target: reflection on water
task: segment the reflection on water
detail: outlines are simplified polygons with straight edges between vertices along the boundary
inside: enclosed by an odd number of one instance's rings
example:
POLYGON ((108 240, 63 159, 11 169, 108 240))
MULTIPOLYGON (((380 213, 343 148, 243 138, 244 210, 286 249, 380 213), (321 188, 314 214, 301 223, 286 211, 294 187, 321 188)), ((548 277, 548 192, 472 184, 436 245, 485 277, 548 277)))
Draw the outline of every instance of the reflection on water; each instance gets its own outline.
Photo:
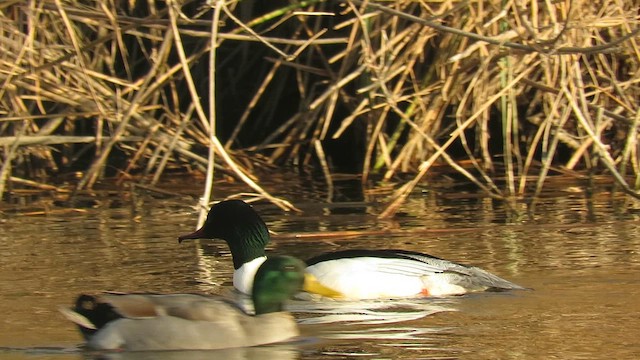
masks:
MULTIPOLYGON (((324 300, 315 302, 293 301, 288 306, 300 321, 304 336, 299 342, 287 345, 233 350, 223 353, 199 352, 151 354, 135 353, 109 354, 109 358, 187 358, 213 357, 246 359, 257 358, 293 358, 328 359, 346 356, 384 358, 598 358, 605 352, 607 357, 632 359, 640 352, 640 343, 636 338, 640 330, 640 238, 637 203, 613 204, 609 197, 586 199, 577 195, 546 199, 538 204, 536 213, 532 218, 489 199, 426 193, 413 197, 394 220, 378 220, 374 215, 380 211, 373 198, 362 198, 355 202, 323 204, 315 200, 295 202, 305 212, 284 214, 269 204, 255 204, 276 235, 268 251, 273 254, 291 254, 305 259, 323 252, 349 248, 398 248, 424 252, 447 259, 478 266, 535 291, 478 294, 442 299, 353 302, 324 300), (365 236, 339 237, 317 234, 346 230, 370 232, 365 236)), ((0 311, 5 314, 0 326, 0 356, 4 359, 75 359, 95 356, 74 349, 81 341, 77 331, 57 313, 57 306, 71 304, 77 293, 103 291, 201 292, 237 296, 231 289, 232 258, 222 242, 206 241, 177 245, 176 236, 195 227, 193 210, 184 205, 144 198, 131 207, 90 209, 86 211, 39 217, 6 215, 2 223, 3 258, 0 262, 0 311)))
POLYGON ((76 358, 102 360, 206 360, 214 359, 237 360, 263 360, 267 359, 290 360, 299 359, 299 350, 296 345, 286 344, 280 344, 256 347, 200 351, 158 351, 136 352, 115 352, 87 350, 79 348, 72 349, 58 348, 0 348, 0 356, 4 359, 17 359, 24 356, 30 359, 63 359, 76 358))
POLYGON ((302 302, 293 302, 288 306, 288 310, 300 315, 300 324, 325 324, 340 323, 344 322, 346 326, 361 325, 374 325, 390 323, 395 323, 419 319, 441 312, 450 311, 455 311, 455 308, 448 308, 443 306, 431 304, 424 300, 415 300, 415 302, 403 301, 398 301, 401 303, 390 302, 371 302, 367 301, 355 302, 342 302, 338 301, 330 302, 316 302, 312 301, 302 302))
POLYGON ((111 360, 209 360, 214 359, 237 360, 259 360, 274 359, 291 360, 299 358, 299 353, 297 347, 290 345, 272 345, 258 347, 216 350, 204 351, 165 351, 106 353, 97 353, 88 358, 111 360))

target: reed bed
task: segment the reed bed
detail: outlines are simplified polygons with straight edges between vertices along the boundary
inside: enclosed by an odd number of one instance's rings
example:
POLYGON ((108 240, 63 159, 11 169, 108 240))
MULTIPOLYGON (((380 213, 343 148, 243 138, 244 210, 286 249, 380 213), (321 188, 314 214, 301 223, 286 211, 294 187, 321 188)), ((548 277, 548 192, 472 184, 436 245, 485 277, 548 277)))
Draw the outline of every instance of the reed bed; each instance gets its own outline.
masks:
POLYGON ((445 166, 496 199, 536 199, 549 176, 557 173, 584 178, 592 174, 608 174, 618 189, 638 199, 640 184, 638 125, 640 121, 640 13, 637 3, 622 0, 541 2, 529 0, 448 1, 444 0, 258 2, 254 1, 90 1, 5 1, 0 6, 0 82, 0 194, 10 187, 55 187, 57 175, 73 170, 80 174, 72 190, 91 189, 100 178, 116 176, 118 180, 156 185, 168 171, 196 171, 207 175, 200 204, 209 203, 215 169, 244 181, 256 193, 287 210, 294 206, 262 189, 255 173, 265 167, 292 164, 319 168, 330 187, 337 170, 360 173, 363 181, 396 181, 397 187, 381 217, 393 216, 408 194, 433 171, 434 165, 445 166))

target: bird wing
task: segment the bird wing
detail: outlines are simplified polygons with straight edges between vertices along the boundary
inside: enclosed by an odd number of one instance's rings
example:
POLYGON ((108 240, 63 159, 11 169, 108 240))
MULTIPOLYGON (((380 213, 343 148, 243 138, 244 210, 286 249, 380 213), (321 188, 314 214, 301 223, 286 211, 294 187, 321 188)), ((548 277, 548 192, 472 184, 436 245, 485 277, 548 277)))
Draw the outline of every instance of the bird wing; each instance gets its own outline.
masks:
POLYGON ((218 321, 223 318, 233 317, 239 313, 240 309, 229 301, 219 297, 191 294, 104 294, 99 297, 99 301, 108 302, 121 315, 128 318, 137 319, 161 316, 171 316, 181 318, 188 320, 207 321, 218 321))
POLYGON ((308 266, 312 266, 327 261, 353 259, 351 260, 361 261, 373 267, 371 270, 394 274, 399 274, 413 276, 424 276, 449 271, 452 267, 447 265, 452 264, 464 268, 463 265, 454 264, 442 259, 425 254, 402 250, 360 250, 347 250, 329 253, 312 258, 307 261, 308 266))

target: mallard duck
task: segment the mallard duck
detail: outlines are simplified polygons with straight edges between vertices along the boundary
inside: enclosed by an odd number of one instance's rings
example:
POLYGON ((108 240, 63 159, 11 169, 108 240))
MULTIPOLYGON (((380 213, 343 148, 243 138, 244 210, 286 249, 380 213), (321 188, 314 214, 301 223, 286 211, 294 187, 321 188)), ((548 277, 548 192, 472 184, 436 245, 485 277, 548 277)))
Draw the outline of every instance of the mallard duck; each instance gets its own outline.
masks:
MULTIPOLYGON (((456 263, 422 253, 402 250, 346 250, 321 255, 307 260, 306 272, 312 275, 314 279, 311 283, 319 286, 310 285, 304 290, 326 296, 353 300, 429 296, 459 295, 471 292, 512 290, 524 288, 479 268, 456 263)), ((251 206, 240 200, 227 200, 215 204, 210 210, 203 226, 195 232, 180 236, 179 241, 198 239, 223 239, 228 245, 232 255, 234 268, 233 283, 236 289, 246 294, 250 293, 254 273, 266 259, 265 248, 271 238, 265 223, 251 206)))
POLYGON ((265 261, 256 270, 251 293, 256 315, 247 314, 230 301, 219 297, 193 294, 124 294, 106 293, 98 295, 80 295, 73 308, 60 308, 63 315, 78 325, 87 342, 87 346, 94 349, 146 350, 213 349, 244 347, 285 341, 300 334, 292 314, 283 311, 284 302, 302 289, 304 278, 304 264, 298 259, 285 256, 275 256, 265 261))

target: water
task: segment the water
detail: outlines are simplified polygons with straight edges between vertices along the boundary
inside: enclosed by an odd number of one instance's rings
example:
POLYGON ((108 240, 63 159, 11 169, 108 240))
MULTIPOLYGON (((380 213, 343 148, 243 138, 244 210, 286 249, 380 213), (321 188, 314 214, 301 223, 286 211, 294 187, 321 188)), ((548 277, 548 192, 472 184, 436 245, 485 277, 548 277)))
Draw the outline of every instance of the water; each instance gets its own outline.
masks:
MULTIPOLYGON (((381 211, 374 198, 362 198, 357 201, 327 204, 318 199, 288 197, 304 210, 303 214, 284 213, 265 203, 255 205, 276 235, 268 251, 307 258, 322 252, 348 248, 399 248, 424 252, 455 261, 475 265, 534 290, 505 293, 485 293, 442 299, 426 299, 391 302, 291 302, 290 308, 300 320, 305 337, 292 344, 215 352, 112 353, 106 358, 123 359, 169 358, 294 359, 378 358, 437 359, 551 358, 594 359, 599 358, 636 359, 640 353, 640 254, 640 231, 637 205, 601 196, 588 200, 580 194, 564 193, 562 197, 545 199, 538 206, 534 217, 525 216, 489 199, 427 192, 413 196, 395 220, 379 220, 373 215, 381 211), (335 237, 327 232, 346 231, 368 231, 366 236, 335 237)), ((0 359, 73 359, 105 357, 78 350, 81 339, 75 328, 56 311, 59 306, 69 306, 78 293, 102 291, 201 292, 231 295, 231 256, 222 242, 177 243, 176 236, 194 229, 196 217, 188 202, 139 196, 133 204, 55 213, 45 216, 8 214, 2 219, 0 277, 0 359)))

